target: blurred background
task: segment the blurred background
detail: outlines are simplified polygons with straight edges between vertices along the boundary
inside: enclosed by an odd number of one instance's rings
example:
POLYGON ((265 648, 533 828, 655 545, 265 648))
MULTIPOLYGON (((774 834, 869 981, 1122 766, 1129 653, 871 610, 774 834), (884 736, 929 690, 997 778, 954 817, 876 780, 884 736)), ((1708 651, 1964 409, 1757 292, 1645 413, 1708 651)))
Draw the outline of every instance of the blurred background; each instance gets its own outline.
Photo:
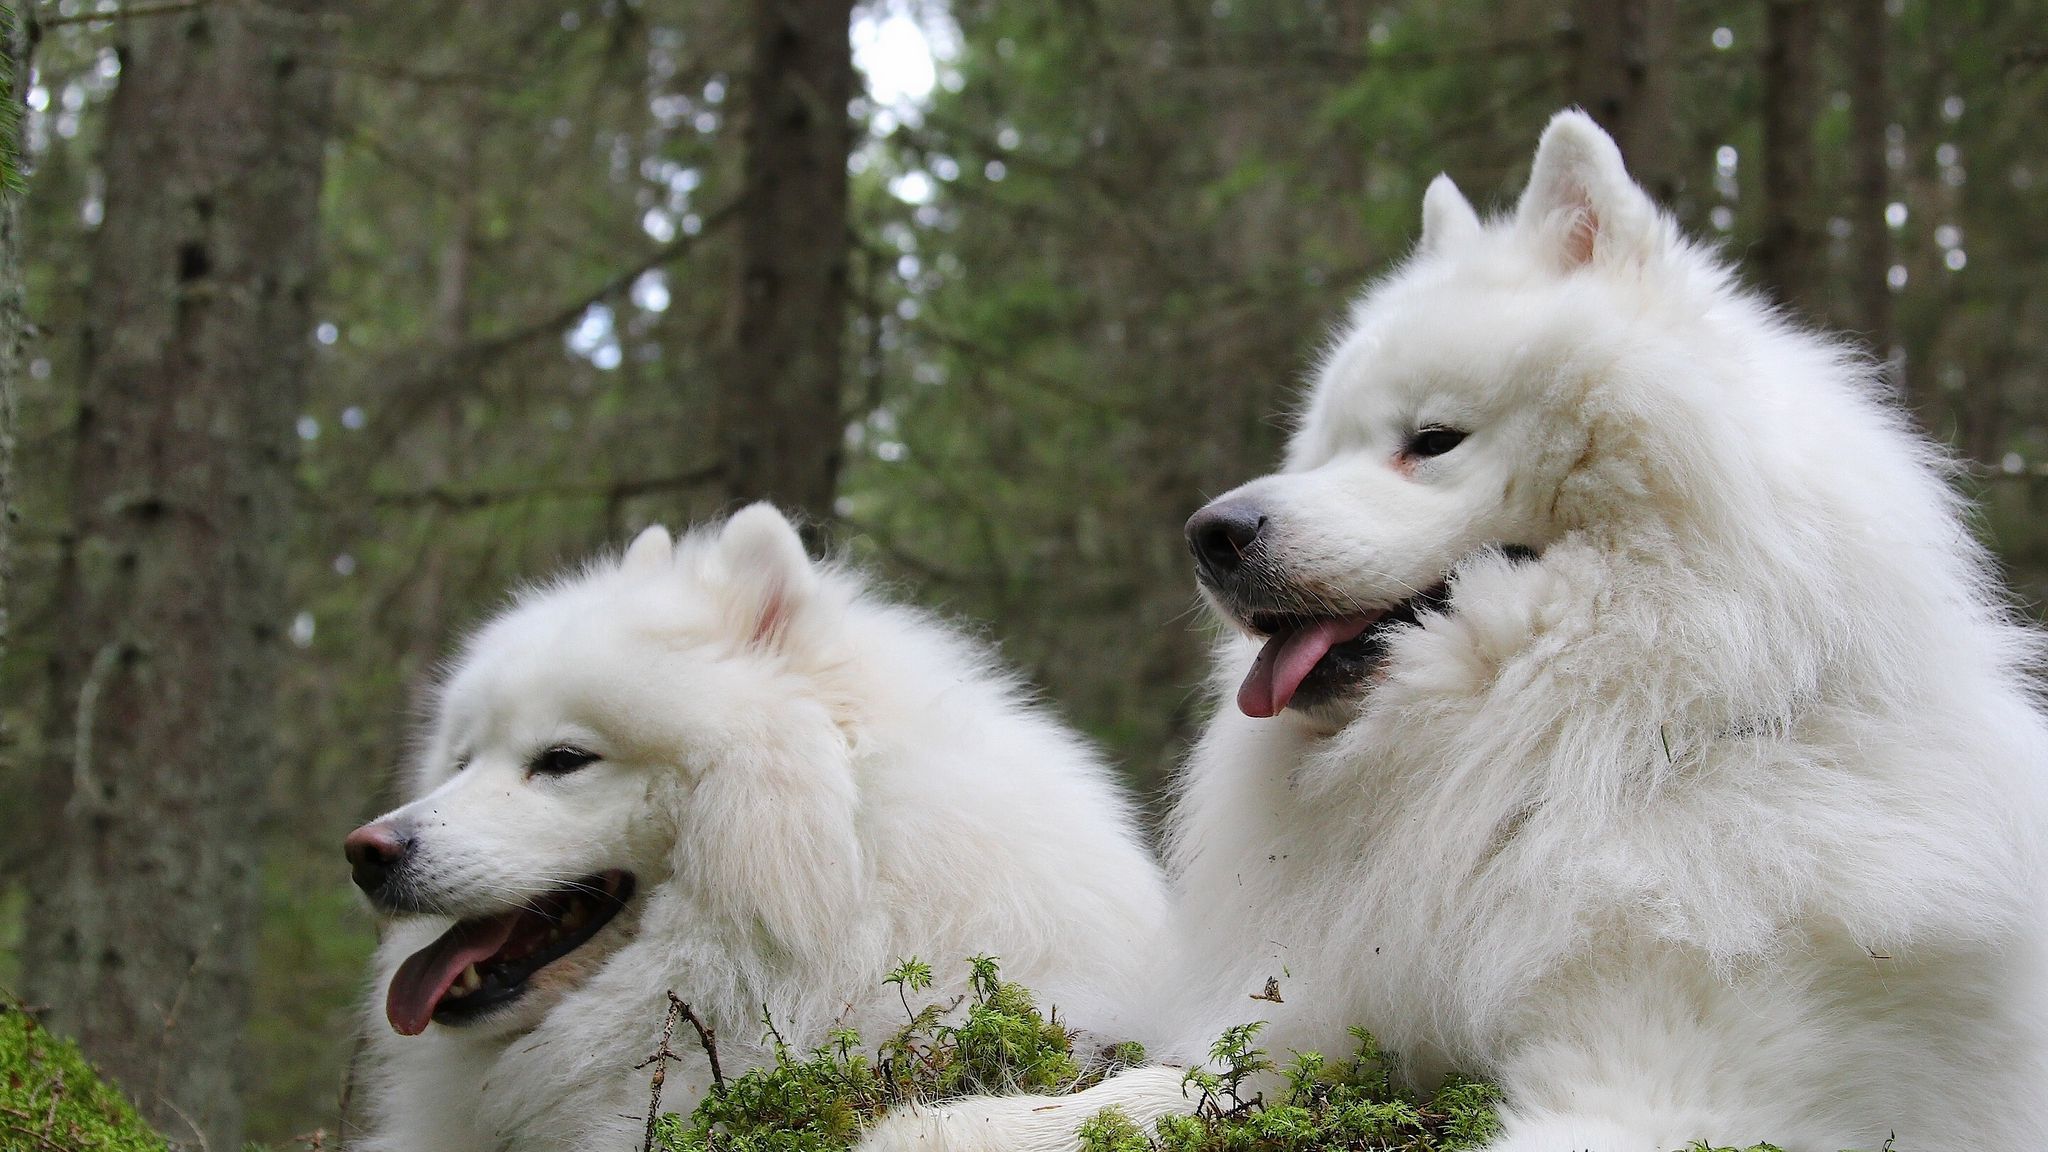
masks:
POLYGON ((883 572, 901 593, 971 621, 1154 796, 1198 718, 1203 634, 1179 530, 1194 507, 1275 461, 1290 402, 1345 301, 1412 244, 1425 183, 1447 170, 1481 207, 1509 205, 1546 117, 1575 102, 1611 126, 1641 181, 1766 291, 1883 357, 1902 403, 1970 465, 1962 476, 2029 612, 2048 583, 2048 229, 2048 2, 1516 0, 874 0, 59 0, 9 7, 26 192, 0 222, 0 379, 14 424, 0 741, 0 981, 85 1042, 173 1138, 218 1149, 342 1129, 362 966, 374 937, 338 852, 342 833, 384 806, 437 658, 519 581, 542 577, 655 521, 679 525, 765 494, 809 516, 817 540, 883 572))

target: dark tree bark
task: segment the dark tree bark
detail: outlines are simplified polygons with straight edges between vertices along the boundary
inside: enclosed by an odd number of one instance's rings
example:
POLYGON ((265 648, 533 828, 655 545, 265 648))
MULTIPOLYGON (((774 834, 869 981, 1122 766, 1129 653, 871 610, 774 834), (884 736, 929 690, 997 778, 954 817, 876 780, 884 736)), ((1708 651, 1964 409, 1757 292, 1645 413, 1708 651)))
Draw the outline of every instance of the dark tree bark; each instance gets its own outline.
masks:
POLYGON ((5 656, 10 637, 9 607, 13 593, 12 547, 15 497, 12 471, 18 385, 21 376, 26 328, 22 271, 20 202, 23 160, 21 130, 27 74, 27 30, 22 3, 0 5, 0 100, 6 104, 0 112, 0 658, 5 656))
POLYGON ((1887 18, 1885 0, 1850 0, 1844 6, 1844 41, 1851 107, 1851 211, 1853 249, 1850 273, 1854 322, 1877 356, 1889 358, 1892 341, 1892 300, 1887 278, 1892 261, 1892 243, 1885 213, 1890 197, 1886 134, 1892 111, 1887 81, 1887 18))
POLYGON ((1669 60, 1675 15, 1673 0, 1576 0, 1574 7, 1575 48, 1571 71, 1572 99, 1615 137, 1637 181, 1661 203, 1671 204, 1677 192, 1670 137, 1673 127, 1669 60))
POLYGON ((725 491, 730 500, 770 499, 818 524, 831 518, 843 443, 842 358, 849 264, 847 159, 854 135, 847 109, 855 87, 850 42, 851 0, 752 0, 753 55, 744 134, 744 198, 739 213, 739 281, 719 426, 725 491))
POLYGON ((1812 202, 1815 177, 1813 129, 1817 113, 1816 52, 1820 7, 1811 0, 1767 0, 1763 71, 1763 197, 1765 220, 1756 262, 1765 284, 1783 304, 1810 310, 1818 304, 1818 247, 1812 202))
POLYGON ((52 691, 49 844, 32 885, 25 965, 30 996, 136 1097, 146 1115, 174 1138, 237 1149, 243 1121, 236 1083, 252 965, 264 779, 275 770, 273 696, 280 668, 285 555, 296 454, 295 426, 308 372, 317 211, 330 79, 312 54, 329 23, 315 0, 274 0, 262 5, 213 5, 121 23, 115 31, 124 68, 106 117, 104 223, 93 241, 71 495, 76 571, 61 592, 52 691))

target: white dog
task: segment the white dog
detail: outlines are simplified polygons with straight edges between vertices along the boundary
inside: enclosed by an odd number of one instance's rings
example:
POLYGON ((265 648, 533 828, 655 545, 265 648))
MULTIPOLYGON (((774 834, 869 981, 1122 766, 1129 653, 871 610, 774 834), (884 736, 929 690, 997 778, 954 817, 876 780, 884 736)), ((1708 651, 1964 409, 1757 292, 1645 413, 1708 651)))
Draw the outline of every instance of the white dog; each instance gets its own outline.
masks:
MULTIPOLYGON (((1122 981, 1164 911, 1164 887, 1100 758, 994 669, 989 656, 926 614, 874 600, 852 572, 812 565, 787 520, 762 504, 674 544, 660 528, 647 529, 620 560, 526 594, 472 638, 446 682, 404 806, 349 836, 357 879, 380 908, 397 914, 377 957, 365 1152, 625 1152, 639 1146, 651 1071, 634 1067, 654 1050, 672 989, 716 1029, 727 1074, 764 1063, 763 1005, 792 1045, 821 1044, 830 1028, 852 1025, 875 1041, 902 1024, 902 1005, 881 980, 897 959, 921 956, 939 972, 934 999, 964 987, 967 956, 990 952, 1072 1024, 1102 1027, 1131 991, 1122 981)), ((708 1087, 708 1066, 685 1026, 663 1107, 686 1112, 708 1087)))
MULTIPOLYGON (((1264 1017, 1267 1048, 1348 1052, 1347 1025, 1370 1027, 1424 1084, 1453 1067, 1498 1079, 1508 1101, 1497 1152, 1667 1152, 1699 1139, 1819 1152, 1897 1142, 1913 1152, 2048 1149, 2048 948, 2044 948, 2044 723, 2036 698, 2037 636, 2014 622, 1947 483, 1947 464, 1890 406, 1868 364, 1776 314, 1711 253, 1686 241, 1630 180, 1613 143, 1583 114, 1563 113, 1547 129, 1513 216, 1486 224, 1445 178, 1428 189, 1419 251, 1360 301, 1326 358, 1281 472, 1227 493, 1188 524, 1207 595, 1240 635, 1221 648, 1217 686, 1238 705, 1216 718, 1189 764, 1172 824, 1181 973, 1163 984, 1189 1008, 1162 1031, 1188 1055, 1224 1026, 1264 1017), (1284 1004, 1246 998, 1278 976, 1284 1004)), ((1175 1069, 1140 1069, 1067 1101, 989 1099, 892 1118, 870 1134, 869 1148, 1068 1149, 1076 1120, 1114 1103, 1141 1120, 1188 1109, 1175 1069)))

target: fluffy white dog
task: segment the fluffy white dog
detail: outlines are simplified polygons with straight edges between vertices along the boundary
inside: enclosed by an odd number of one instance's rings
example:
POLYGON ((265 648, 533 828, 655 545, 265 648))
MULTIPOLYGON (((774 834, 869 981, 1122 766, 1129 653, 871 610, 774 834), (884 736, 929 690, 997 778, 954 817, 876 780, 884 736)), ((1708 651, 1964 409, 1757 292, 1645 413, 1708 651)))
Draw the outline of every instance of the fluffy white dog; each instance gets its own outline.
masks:
MULTIPOLYGON (((365 1152, 626 1151, 639 1145, 651 1073, 634 1067, 654 1049, 672 989, 716 1028, 728 1073, 764 1062, 762 1006, 793 1045, 821 1044, 830 1028, 852 1025, 875 1039, 901 1024, 901 1005, 880 980, 897 959, 919 955, 939 970, 935 998, 965 986, 965 957, 990 952, 1075 1025, 1103 1027, 1131 991, 1122 981, 1164 911, 1164 887, 1100 758, 994 669, 989 656, 926 614, 875 600, 853 573, 811 563, 787 520, 761 504, 677 543, 649 528, 620 559, 526 594, 472 638, 446 681, 404 805, 349 836, 357 881, 381 909, 399 914, 377 953, 365 1152)), ((669 1071, 663 1107, 686 1111, 708 1086, 708 1067, 694 1044, 676 1044, 688 1058, 669 1071)))
MULTIPOLYGON (((1172 839, 1181 969, 1165 986, 1188 1008, 1161 1031, 1187 1055, 1224 1026, 1264 1017, 1267 1048, 1348 1052, 1347 1025, 1369 1026, 1424 1084, 1454 1067, 1498 1079, 1508 1104, 1497 1152, 1666 1152, 1698 1139, 1820 1152, 1897 1142, 1913 1152, 2048 1149, 2048 949, 2044 949, 2044 722, 2036 698, 2037 636, 2014 621, 1949 486, 1947 462, 1889 405, 1869 364, 1775 313, 1711 253, 1687 241, 1628 178, 1614 144, 1583 114, 1562 113, 1544 134, 1527 189, 1510 218, 1484 223, 1446 178, 1429 187, 1418 252, 1359 302, 1326 358, 1281 471, 1226 494, 1188 524, 1206 593, 1239 635, 1221 647, 1217 685, 1238 706, 1217 716, 1186 769, 1172 839), (1278 976, 1284 1004, 1246 998, 1278 976)), ((1135 1071, 1067 1101, 987 1100, 893 1118, 870 1135, 871 1148, 1067 1149, 1077 1120, 1114 1103, 1142 1120, 1189 1108, 1175 1069, 1135 1071)))

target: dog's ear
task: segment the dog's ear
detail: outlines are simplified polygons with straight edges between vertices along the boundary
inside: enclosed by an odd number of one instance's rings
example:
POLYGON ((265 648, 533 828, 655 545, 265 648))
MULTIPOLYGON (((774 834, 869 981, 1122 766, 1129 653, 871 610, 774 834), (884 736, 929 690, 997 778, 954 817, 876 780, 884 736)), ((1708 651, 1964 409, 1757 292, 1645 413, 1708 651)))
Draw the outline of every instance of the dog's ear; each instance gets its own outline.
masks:
POLYGON ((1617 145, 1588 115, 1573 108, 1555 115, 1541 137, 1528 184, 1516 210, 1517 227, 1554 256, 1560 267, 1567 271, 1595 263, 1642 263, 1655 254, 1660 226, 1654 204, 1629 176, 1617 145))
POLYGON ((1427 186, 1422 205, 1422 232, 1418 247, 1423 252, 1438 251, 1476 235, 1482 230, 1481 222, 1475 210, 1447 174, 1440 174, 1427 186))
POLYGON ((718 545, 735 600, 732 607, 737 625, 751 644, 770 648, 778 645, 792 618, 799 613, 818 585, 818 574, 794 525, 773 505, 763 502, 748 506, 731 517, 720 532, 718 545))
POLYGON ((705 900, 737 924, 762 928, 781 949, 801 955, 830 955, 848 945, 846 927, 855 917, 868 886, 866 861, 857 829, 859 801, 844 734, 819 705, 795 705, 801 710, 777 712, 769 730, 734 741, 682 800, 675 863, 677 874, 701 890, 705 900))
POLYGON ((621 561, 621 569, 628 572, 656 572, 668 567, 672 563, 674 552, 674 543, 667 529, 660 524, 650 526, 637 535, 627 549, 621 561))

